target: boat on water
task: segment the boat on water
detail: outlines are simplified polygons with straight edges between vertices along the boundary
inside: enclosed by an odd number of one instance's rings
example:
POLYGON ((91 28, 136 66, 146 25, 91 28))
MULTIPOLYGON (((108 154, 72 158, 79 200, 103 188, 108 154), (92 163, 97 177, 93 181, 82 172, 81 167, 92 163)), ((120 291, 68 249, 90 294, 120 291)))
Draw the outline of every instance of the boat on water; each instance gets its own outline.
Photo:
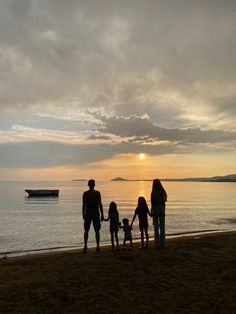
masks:
POLYGON ((59 195, 59 190, 29 190, 27 189, 24 191, 28 193, 28 197, 58 197, 59 195))

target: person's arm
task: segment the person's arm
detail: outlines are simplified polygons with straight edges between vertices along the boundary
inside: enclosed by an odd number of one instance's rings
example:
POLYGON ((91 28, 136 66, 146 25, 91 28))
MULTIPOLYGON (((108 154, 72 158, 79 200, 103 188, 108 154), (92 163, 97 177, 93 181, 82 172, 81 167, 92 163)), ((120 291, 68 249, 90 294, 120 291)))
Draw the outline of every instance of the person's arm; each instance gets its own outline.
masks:
POLYGON ((110 219, 110 215, 108 213, 108 218, 106 220, 103 216, 103 221, 107 221, 107 223, 110 219))
POLYGON ((137 210, 135 211, 130 227, 131 225, 131 229, 133 224, 133 223, 137 215, 137 210))
POLYGON ((103 207, 101 199, 101 195, 99 191, 99 206, 101 217, 101 221, 105 220, 104 219, 103 207))
POLYGON ((85 200, 85 196, 83 193, 82 204, 82 216, 84 220, 85 218, 86 207, 85 200))
POLYGON ((164 188, 164 201, 167 202, 167 194, 164 188))
POLYGON ((154 201, 153 192, 151 194, 151 210, 150 215, 152 218, 153 214, 153 205, 154 201))
POLYGON ((150 211, 148 205, 147 208, 147 212, 149 216, 152 216, 152 213, 150 211))

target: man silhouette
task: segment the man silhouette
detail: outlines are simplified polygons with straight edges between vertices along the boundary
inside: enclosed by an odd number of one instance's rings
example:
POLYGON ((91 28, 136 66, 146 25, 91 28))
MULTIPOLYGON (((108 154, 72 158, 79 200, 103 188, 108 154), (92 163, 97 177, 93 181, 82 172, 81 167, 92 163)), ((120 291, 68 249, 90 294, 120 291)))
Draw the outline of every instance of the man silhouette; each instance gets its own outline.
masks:
POLYGON ((87 252, 87 244, 89 231, 91 223, 92 221, 93 223, 97 245, 96 250, 99 251, 100 249, 99 245, 100 241, 100 233, 101 223, 104 219, 103 211, 103 207, 101 199, 101 195, 100 192, 95 190, 95 180, 91 179, 88 182, 89 190, 83 193, 83 202, 82 211, 84 222, 84 252, 87 252), (101 214, 101 219, 100 217, 101 214))

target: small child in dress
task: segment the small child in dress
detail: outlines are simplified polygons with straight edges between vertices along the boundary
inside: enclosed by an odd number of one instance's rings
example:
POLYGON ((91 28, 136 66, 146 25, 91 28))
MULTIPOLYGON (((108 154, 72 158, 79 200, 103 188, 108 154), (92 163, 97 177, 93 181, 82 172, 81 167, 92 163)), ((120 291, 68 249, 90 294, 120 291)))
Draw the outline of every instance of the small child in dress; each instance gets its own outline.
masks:
POLYGON ((123 229, 124 233, 124 239, 123 243, 124 247, 126 245, 126 241, 130 241, 130 245, 132 248, 132 228, 129 224, 129 220, 126 218, 125 218, 121 221, 123 222, 123 226, 120 225, 120 228, 123 229))
POLYGON ((134 221, 137 215, 138 215, 139 221, 139 227, 141 234, 141 248, 144 248, 144 234, 145 232, 146 242, 146 247, 148 248, 149 235, 148 234, 148 215, 151 216, 151 214, 147 205, 146 201, 144 197, 139 197, 137 207, 135 211, 131 225, 132 228, 132 226, 134 221))
POLYGON ((109 206, 108 214, 108 218, 103 220, 106 221, 110 221, 110 230, 111 238, 112 250, 114 250, 114 238, 115 236, 117 246, 117 250, 119 250, 119 241, 118 237, 119 225, 119 213, 117 209, 117 206, 115 202, 111 202, 109 206))

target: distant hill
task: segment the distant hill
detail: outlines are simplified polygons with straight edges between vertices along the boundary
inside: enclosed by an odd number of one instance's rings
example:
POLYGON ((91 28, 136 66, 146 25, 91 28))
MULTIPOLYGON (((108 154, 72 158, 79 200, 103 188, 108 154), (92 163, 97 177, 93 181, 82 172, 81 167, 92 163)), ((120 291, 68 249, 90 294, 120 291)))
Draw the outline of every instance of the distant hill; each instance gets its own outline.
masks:
POLYGON ((220 181, 227 182, 236 182, 236 174, 230 174, 232 175, 220 176, 214 176, 216 177, 206 178, 209 179, 210 181, 217 182, 222 182, 220 181))
POLYGON ((110 181, 130 181, 130 180, 120 177, 115 177, 117 178, 114 178, 110 181))
POLYGON ((87 181, 87 179, 73 179, 75 180, 71 180, 74 181, 87 181))
MULTIPOLYGON (((233 174, 229 175, 222 176, 206 177, 190 178, 186 178, 170 179, 172 178, 166 179, 160 179, 161 181, 165 181, 184 182, 236 182, 236 174, 233 174)), ((118 177, 111 180, 112 181, 151 181, 154 179, 139 179, 131 180, 120 177, 118 177)))
POLYGON ((194 182, 236 182, 236 174, 230 174, 232 175, 221 176, 207 177, 191 178, 173 179, 163 179, 163 181, 171 181, 194 182))

